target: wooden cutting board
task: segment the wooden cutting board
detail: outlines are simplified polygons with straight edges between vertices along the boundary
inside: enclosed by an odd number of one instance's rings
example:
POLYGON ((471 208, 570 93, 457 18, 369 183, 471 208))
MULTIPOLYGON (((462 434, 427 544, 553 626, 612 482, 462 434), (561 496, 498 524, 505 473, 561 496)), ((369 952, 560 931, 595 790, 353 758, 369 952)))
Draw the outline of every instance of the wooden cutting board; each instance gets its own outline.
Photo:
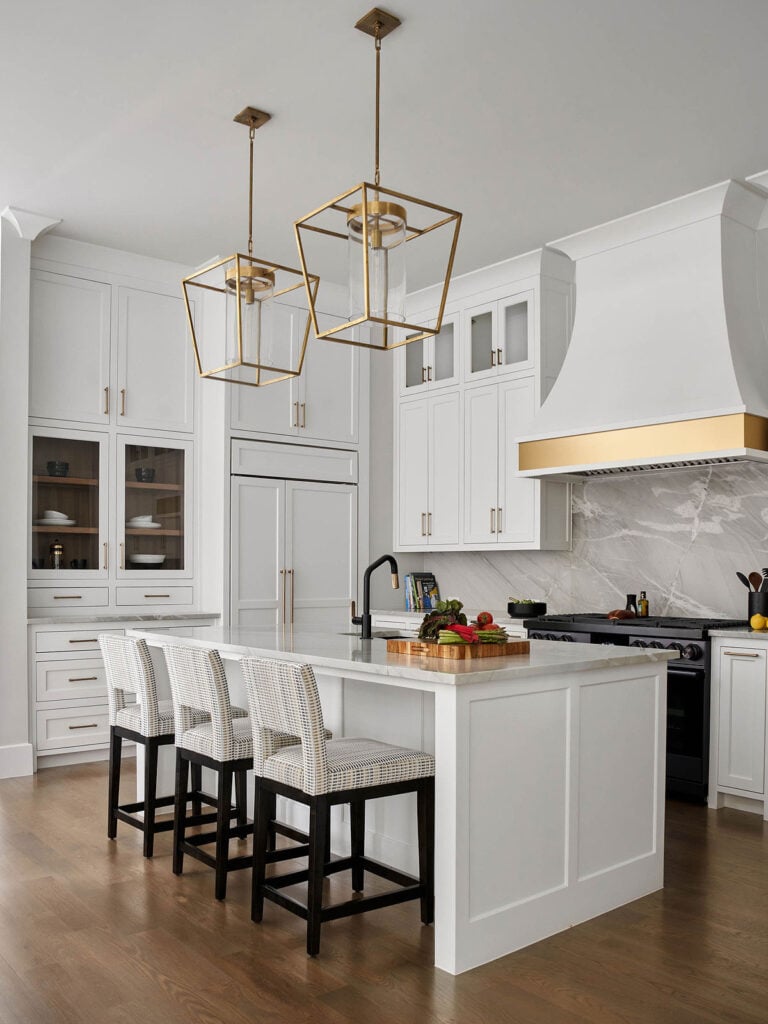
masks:
POLYGON ((388 639, 387 644, 388 653, 413 656, 424 656, 444 659, 459 660, 529 654, 531 643, 527 640, 517 640, 503 643, 447 644, 440 645, 436 642, 427 642, 419 640, 402 640, 388 639))

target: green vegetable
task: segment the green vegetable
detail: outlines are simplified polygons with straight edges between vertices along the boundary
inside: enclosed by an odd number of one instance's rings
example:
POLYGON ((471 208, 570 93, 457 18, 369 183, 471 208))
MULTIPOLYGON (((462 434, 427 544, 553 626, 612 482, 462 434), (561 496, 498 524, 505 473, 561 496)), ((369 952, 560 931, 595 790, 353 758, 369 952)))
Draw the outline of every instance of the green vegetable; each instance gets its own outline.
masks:
POLYGON ((454 624, 467 625, 466 615, 461 612, 463 605, 459 600, 441 600, 436 603, 436 608, 424 616, 419 632, 419 639, 426 640, 436 640, 441 628, 454 624))

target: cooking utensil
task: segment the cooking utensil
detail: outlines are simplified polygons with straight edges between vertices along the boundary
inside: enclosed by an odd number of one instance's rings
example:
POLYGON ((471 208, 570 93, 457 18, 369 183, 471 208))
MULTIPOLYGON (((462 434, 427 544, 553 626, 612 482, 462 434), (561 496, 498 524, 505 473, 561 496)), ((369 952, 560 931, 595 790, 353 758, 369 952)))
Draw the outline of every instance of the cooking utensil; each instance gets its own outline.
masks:
POLYGON ((768 593, 768 577, 764 577, 759 590, 760 593, 768 593))
POLYGON ((750 583, 756 592, 758 591, 761 585, 762 581, 762 577, 760 573, 753 571, 748 574, 748 578, 750 583))
POLYGON ((749 581, 747 577, 741 572, 737 571, 736 573, 737 577, 743 584, 748 590, 751 590, 751 586, 749 581))

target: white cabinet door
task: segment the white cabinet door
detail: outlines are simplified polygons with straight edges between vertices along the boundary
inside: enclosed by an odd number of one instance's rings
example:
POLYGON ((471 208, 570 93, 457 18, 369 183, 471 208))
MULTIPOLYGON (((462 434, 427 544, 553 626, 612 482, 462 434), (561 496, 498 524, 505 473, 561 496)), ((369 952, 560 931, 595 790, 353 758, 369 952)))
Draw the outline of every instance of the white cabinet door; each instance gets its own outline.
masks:
POLYGON ((484 387, 467 389, 464 394, 464 415, 465 431, 464 456, 465 482, 464 505, 464 542, 468 544, 492 544, 497 542, 496 525, 496 510, 498 503, 498 389, 496 384, 484 387))
POLYGON ((194 364, 183 299, 178 297, 121 286, 118 291, 118 377, 116 403, 116 420, 120 426, 135 426, 153 429, 193 432, 194 426, 194 364))
MULTIPOLYGON (((307 348, 304 370, 300 379, 299 432, 301 436, 344 444, 356 443, 358 434, 359 368, 360 353, 357 347, 326 340, 317 340, 311 333, 307 348)), ((339 317, 318 313, 318 325, 321 333, 341 321, 339 317)))
POLYGON ((110 285, 36 270, 31 272, 30 319, 30 416, 90 423, 105 423, 109 421, 110 350, 110 285))
POLYGON ((540 485, 538 481, 517 476, 518 446, 514 438, 524 435, 534 415, 534 377, 525 377, 506 382, 499 386, 499 506, 496 526, 498 544, 517 544, 528 547, 533 546, 536 539, 540 485))
POLYGON ((401 404, 399 410, 399 438, 397 530, 398 546, 424 546, 426 542, 426 526, 429 503, 429 403, 427 397, 401 404))
POLYGON ((284 559, 285 543, 285 482, 281 480, 233 477, 231 487, 231 620, 233 625, 250 626, 277 626, 282 622, 287 594, 287 580, 280 570, 286 568, 284 559))
POLYGON ((759 794, 764 793, 767 656, 766 648, 742 647, 728 643, 720 652, 718 770, 718 785, 759 794))
POLYGON ((463 470, 461 424, 461 403, 459 392, 449 392, 429 398, 429 468, 428 545, 454 545, 460 542, 460 481, 463 470))
MULTIPOLYGON (((297 436, 300 431, 300 378, 294 378, 259 387, 237 385, 231 386, 231 425, 233 430, 297 436)), ((288 305, 276 303, 272 311, 274 327, 280 338, 280 350, 290 347, 290 361, 293 366, 298 357, 298 347, 303 335, 306 312, 288 305)))
POLYGON ((350 619, 350 605, 356 593, 357 561, 357 490, 356 486, 302 481, 286 481, 286 540, 285 565, 289 572, 287 621, 297 628, 338 630, 343 629, 350 619))

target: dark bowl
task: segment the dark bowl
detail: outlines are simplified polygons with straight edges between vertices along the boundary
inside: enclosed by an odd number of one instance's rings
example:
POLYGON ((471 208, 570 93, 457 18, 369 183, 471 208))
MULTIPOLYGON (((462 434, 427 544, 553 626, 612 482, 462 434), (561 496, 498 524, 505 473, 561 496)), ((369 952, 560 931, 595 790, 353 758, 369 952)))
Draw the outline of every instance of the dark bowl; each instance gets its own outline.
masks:
POLYGON ((69 470, 69 463, 64 461, 47 461, 47 471, 49 476, 59 476, 63 477, 67 475, 69 470))
POLYGON ((152 468, 139 467, 135 469, 135 477, 138 482, 150 483, 154 481, 156 470, 152 468))
POLYGON ((507 606, 508 615, 513 618, 539 617, 547 613, 547 606, 545 602, 509 602, 507 606))

